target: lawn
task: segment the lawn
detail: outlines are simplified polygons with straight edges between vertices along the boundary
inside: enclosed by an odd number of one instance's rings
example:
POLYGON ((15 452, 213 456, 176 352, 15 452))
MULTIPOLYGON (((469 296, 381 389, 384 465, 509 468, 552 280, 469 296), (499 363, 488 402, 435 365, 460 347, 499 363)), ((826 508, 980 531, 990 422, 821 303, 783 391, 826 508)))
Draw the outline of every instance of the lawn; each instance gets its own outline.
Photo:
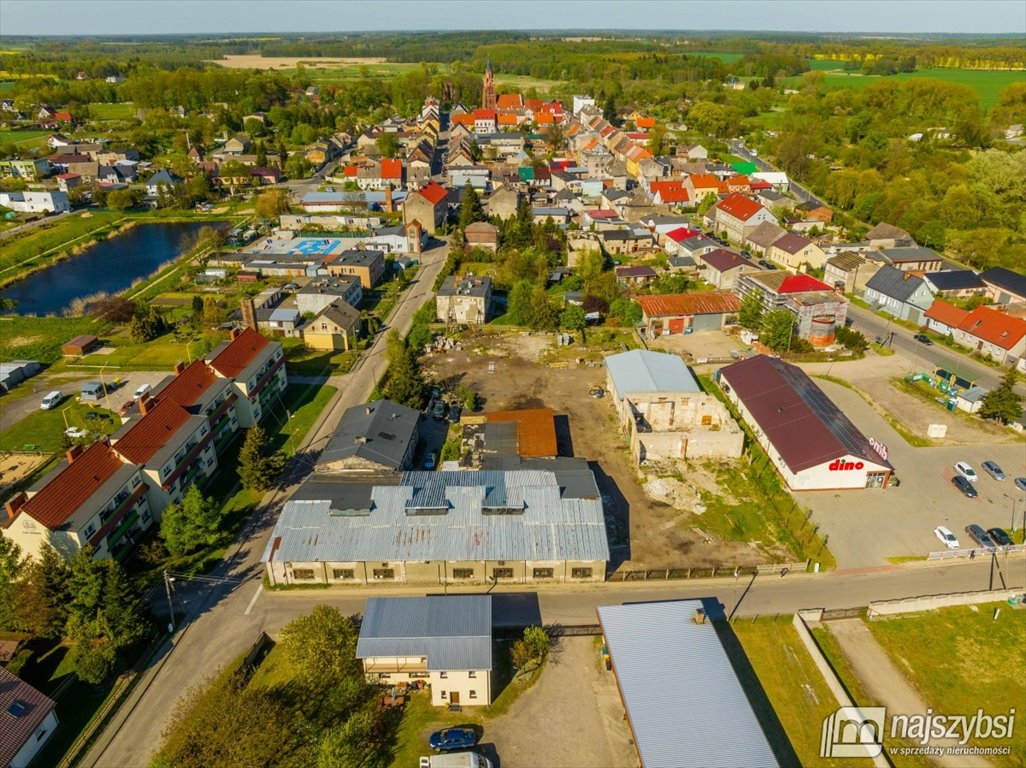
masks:
POLYGON ((61 359, 60 346, 70 339, 82 334, 102 335, 106 330, 106 326, 90 317, 27 317, 15 315, 1 315, 0 320, 0 359, 6 360, 21 359, 35 360, 47 365, 61 359))
POLYGON ((87 105, 91 119, 98 120, 121 120, 130 119, 135 116, 135 106, 131 103, 90 103, 87 105))
MULTIPOLYGON (((982 708, 987 715, 1003 715, 1014 709, 1021 713, 1026 696, 1026 655, 1023 651, 1026 634, 1026 611, 1014 610, 1004 602, 974 606, 954 606, 914 616, 868 622, 871 632, 935 712, 953 715, 972 715, 982 708), (1001 609, 999 618, 993 619, 995 609, 1001 609)), ((969 745, 997 747, 1011 745, 1011 755, 989 757, 995 765, 1012 767, 1026 765, 1026 741, 1017 733, 1013 740, 970 739, 969 745)))
POLYGON ((29 149, 36 145, 41 147, 45 145, 45 139, 53 133, 51 131, 32 129, 7 129, 5 130, 0 130, 0 144, 13 144, 21 150, 29 149))
POLYGON ((825 681, 798 636, 790 616, 755 621, 739 620, 731 625, 793 747, 802 765, 814 765, 818 768, 842 768, 844 761, 819 758, 822 721, 836 710, 837 704, 825 681))
POLYGON ((744 54, 740 53, 722 52, 688 51, 686 56, 693 56, 711 58, 718 58, 727 64, 731 64, 743 58, 744 54))
MULTIPOLYGON (((93 408, 78 401, 77 394, 67 387, 64 394, 75 394, 56 408, 47 411, 36 410, 0 434, 0 451, 24 450, 29 444, 36 447, 31 449, 54 453, 61 451, 61 438, 66 426, 78 427, 89 431, 94 436, 111 434, 122 425, 118 415, 101 407, 93 408)), ((109 400, 115 409, 124 396, 111 394, 109 400)))
POLYGON ((286 410, 292 414, 290 420, 285 412, 275 413, 276 417, 280 418, 280 423, 276 428, 270 420, 265 426, 271 446, 276 449, 284 449, 287 455, 293 455, 292 445, 299 446, 323 410, 338 390, 333 386, 314 384, 289 384, 282 400, 286 410))

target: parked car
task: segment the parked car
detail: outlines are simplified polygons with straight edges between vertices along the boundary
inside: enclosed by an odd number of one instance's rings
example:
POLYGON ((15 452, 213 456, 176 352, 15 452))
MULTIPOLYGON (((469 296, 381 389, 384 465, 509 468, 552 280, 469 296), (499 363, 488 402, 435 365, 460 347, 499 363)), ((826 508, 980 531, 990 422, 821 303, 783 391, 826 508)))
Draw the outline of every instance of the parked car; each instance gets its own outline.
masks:
POLYGON ((122 404, 119 410, 119 415, 126 415, 136 404, 135 399, 126 401, 122 404))
POLYGON ((153 388, 150 384, 141 384, 135 391, 133 397, 137 400, 141 398, 153 388))
POLYGON ((437 400, 434 405, 432 411, 433 415, 436 420, 441 420, 445 418, 447 408, 446 403, 442 400, 437 400))
POLYGON ((957 475, 952 478, 952 484, 966 496, 970 498, 975 498, 978 496, 978 492, 971 482, 961 475, 957 475))
POLYGON ((987 530, 988 535, 997 546, 1012 546, 1014 543, 1011 537, 1004 529, 995 527, 987 530))
POLYGON ((58 406, 63 401, 64 397, 63 393, 59 391, 52 391, 45 395, 40 404, 40 410, 49 410, 58 406))
POLYGON ((101 400, 105 392, 103 385, 99 382, 88 382, 83 384, 79 394, 82 401, 91 401, 93 402, 101 400))
POLYGON ((452 404, 450 408, 448 416, 449 423, 455 424, 459 423, 461 416, 461 407, 457 404, 452 404))
POLYGON ((944 526, 939 526, 933 530, 938 539, 949 549, 959 549, 960 545, 957 538, 949 529, 944 526))
POLYGON ((981 547, 986 548, 994 548, 995 544, 985 530, 979 524, 971 524, 965 527, 966 534, 981 547))
POLYGON ((916 341, 924 345, 929 346, 933 346, 933 341, 929 337, 924 334, 917 334, 912 338, 916 341))
POLYGON ((295 283, 290 282, 282 286, 283 290, 295 291, 299 289, 299 285, 295 283))
POLYGON ((1014 481, 1014 486, 1021 491, 1026 492, 1026 477, 1017 477, 1014 481))
POLYGON ((964 477, 971 482, 975 483, 978 479, 978 476, 974 469, 966 462, 958 462, 953 467, 956 473, 964 477))
POLYGON ((437 461, 437 454, 433 451, 427 455, 424 461, 424 469, 430 470, 435 468, 437 461))
POLYGON ((982 462, 982 469, 986 472, 994 479, 999 481, 1003 481, 1007 479, 1005 474, 998 464, 994 461, 989 460, 982 462))
POLYGON ((472 748, 475 744, 477 739, 476 734, 471 728, 448 728, 432 733, 429 739, 429 745, 432 749, 440 751, 472 748))

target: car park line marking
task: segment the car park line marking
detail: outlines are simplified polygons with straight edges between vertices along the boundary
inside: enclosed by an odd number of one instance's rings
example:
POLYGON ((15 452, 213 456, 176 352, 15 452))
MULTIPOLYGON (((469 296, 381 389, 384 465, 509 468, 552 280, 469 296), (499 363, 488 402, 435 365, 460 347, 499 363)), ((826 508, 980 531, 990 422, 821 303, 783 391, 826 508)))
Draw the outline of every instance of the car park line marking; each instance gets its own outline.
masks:
POLYGON ((260 596, 263 590, 263 585, 261 584, 249 603, 247 608, 243 614, 249 616, 256 602, 260 596))

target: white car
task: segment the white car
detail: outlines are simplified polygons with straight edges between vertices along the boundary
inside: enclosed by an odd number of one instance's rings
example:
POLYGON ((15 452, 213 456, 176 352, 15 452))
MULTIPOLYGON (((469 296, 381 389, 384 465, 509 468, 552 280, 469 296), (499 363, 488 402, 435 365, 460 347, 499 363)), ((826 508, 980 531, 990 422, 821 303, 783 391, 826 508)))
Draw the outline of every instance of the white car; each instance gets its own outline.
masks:
POLYGON ((72 427, 65 430, 65 434, 69 437, 73 439, 77 439, 84 438, 88 437, 90 433, 86 430, 82 429, 78 427, 72 427))
POLYGON ((958 539, 949 529, 944 526, 939 526, 933 530, 938 539, 949 549, 959 549, 960 545, 958 539))
POLYGON ((978 476, 974 469, 966 462, 958 462, 953 467, 955 472, 961 475, 971 482, 975 483, 978 479, 978 476))

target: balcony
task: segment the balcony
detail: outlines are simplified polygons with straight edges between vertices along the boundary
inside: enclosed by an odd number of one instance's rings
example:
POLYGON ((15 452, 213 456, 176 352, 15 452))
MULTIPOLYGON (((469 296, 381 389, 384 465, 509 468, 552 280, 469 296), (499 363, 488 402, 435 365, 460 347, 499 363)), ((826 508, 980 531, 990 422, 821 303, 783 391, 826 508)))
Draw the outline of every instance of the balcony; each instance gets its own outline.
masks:
POLYGON ((273 377, 278 369, 282 368, 285 362, 284 355, 269 366, 266 373, 261 374, 259 379, 251 391, 247 393, 248 398, 252 401, 273 377))
POLYGON ((367 660, 363 661, 365 673, 396 673, 427 672, 426 658, 418 661, 413 661, 385 658, 379 659, 367 660))
POLYGON ((182 461, 177 463, 176 469, 169 475, 162 485, 164 490, 168 490, 174 483, 177 478, 186 473, 197 457, 202 452, 206 445, 213 440, 213 433, 208 431, 207 435, 192 446, 185 456, 182 461))

